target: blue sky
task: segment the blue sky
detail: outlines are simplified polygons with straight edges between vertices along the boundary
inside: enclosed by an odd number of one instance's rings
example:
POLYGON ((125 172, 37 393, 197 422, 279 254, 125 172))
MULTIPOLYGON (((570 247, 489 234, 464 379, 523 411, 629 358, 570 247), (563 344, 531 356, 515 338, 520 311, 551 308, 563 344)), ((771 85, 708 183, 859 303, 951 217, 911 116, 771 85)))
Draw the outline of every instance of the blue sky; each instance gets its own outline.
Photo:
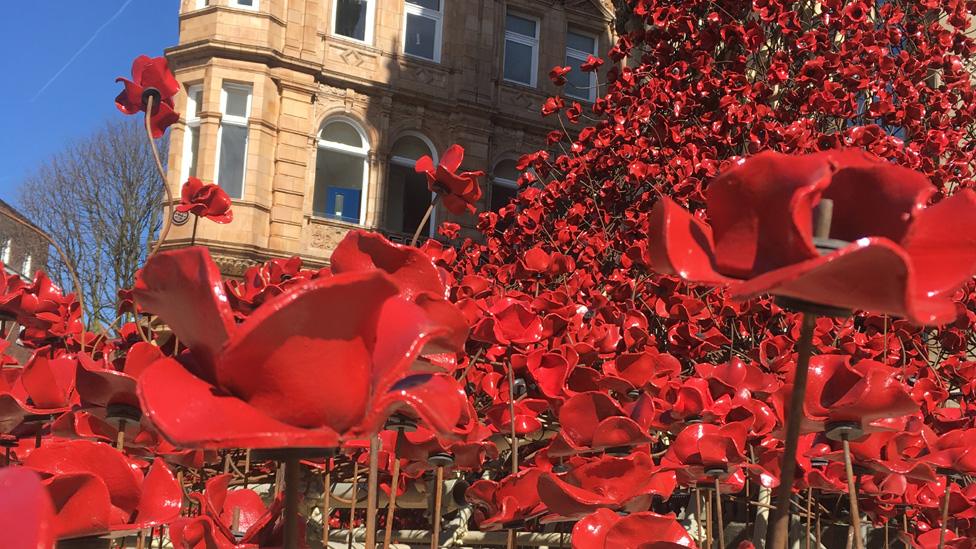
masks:
POLYGON ((159 56, 165 48, 175 44, 178 37, 178 0, 39 0, 34 2, 18 2, 16 8, 6 8, 0 20, 0 127, 0 198, 13 202, 23 178, 37 165, 66 145, 96 129, 107 119, 124 116, 115 107, 113 101, 121 87, 113 81, 118 76, 129 76, 132 60, 140 54, 159 56))

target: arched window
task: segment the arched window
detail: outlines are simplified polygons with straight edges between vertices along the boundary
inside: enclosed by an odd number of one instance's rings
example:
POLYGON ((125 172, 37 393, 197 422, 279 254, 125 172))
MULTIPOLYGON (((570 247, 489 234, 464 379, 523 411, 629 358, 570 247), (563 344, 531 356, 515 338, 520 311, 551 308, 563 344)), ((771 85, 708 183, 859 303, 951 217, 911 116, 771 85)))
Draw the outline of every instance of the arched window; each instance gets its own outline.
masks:
POLYGON ((496 164, 492 174, 492 180, 490 202, 491 211, 495 211, 507 205, 518 193, 518 181, 520 174, 515 160, 502 160, 496 164))
POLYGON ((324 123, 319 135, 313 203, 313 215, 359 224, 365 223, 365 201, 368 189, 369 171, 368 158, 369 144, 365 134, 359 127, 346 119, 339 118, 330 120, 324 123))
MULTIPOLYGON (((432 196, 428 188, 425 174, 417 174, 414 168, 416 160, 425 155, 437 161, 433 148, 428 140, 418 134, 408 134, 398 138, 391 151, 388 180, 386 190, 386 205, 384 227, 391 232, 413 233, 419 225, 431 202, 432 196)), ((429 234, 432 220, 428 220, 422 233, 429 234)))

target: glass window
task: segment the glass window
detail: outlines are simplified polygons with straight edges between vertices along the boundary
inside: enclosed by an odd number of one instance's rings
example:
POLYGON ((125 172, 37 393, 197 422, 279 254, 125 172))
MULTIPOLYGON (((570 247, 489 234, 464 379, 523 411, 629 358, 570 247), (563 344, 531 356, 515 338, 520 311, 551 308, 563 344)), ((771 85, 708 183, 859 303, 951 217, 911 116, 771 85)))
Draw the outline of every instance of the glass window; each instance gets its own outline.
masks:
POLYGON ((23 263, 22 272, 25 276, 30 277, 33 273, 31 272, 32 266, 32 258, 30 254, 26 254, 25 258, 23 263))
POLYGON ((440 63, 441 52, 442 30, 443 17, 440 0, 407 0, 405 4, 404 43, 404 53, 440 63))
POLYGON ((228 194, 232 198, 242 199, 246 174, 246 167, 248 136, 248 121, 251 105, 251 87, 237 84, 224 84, 221 96, 221 121, 218 138, 217 167, 214 179, 228 194))
MULTIPOLYGON (((415 135, 407 135, 397 140, 391 152, 386 191, 386 202, 384 225, 387 230, 400 233, 411 234, 416 230, 432 200, 432 196, 427 186, 426 175, 416 173, 414 167, 416 160, 425 155, 433 157, 432 149, 426 141, 415 135)), ((425 224, 422 234, 430 234, 433 219, 425 224)))
POLYGON ((9 264, 11 255, 11 251, 12 243, 9 238, 4 241, 0 250, 0 259, 5 265, 9 264))
POLYGON ((538 70, 538 21, 509 13, 506 18, 505 46, 504 53, 504 76, 505 80, 535 87, 538 70))
POLYGON ((244 8, 251 9, 257 9, 258 0, 232 0, 231 5, 244 8))
POLYGON ((187 95, 186 118, 186 131, 184 135, 183 164, 182 169, 184 182, 189 176, 197 177, 199 140, 201 119, 199 114, 202 109, 202 86, 196 85, 189 88, 187 95))
POLYGON ((567 35, 567 48, 565 65, 572 67, 572 71, 566 76, 567 82, 564 88, 564 93, 568 96, 587 101, 594 101, 596 94, 597 77, 595 72, 582 72, 579 67, 585 62, 590 55, 597 55, 597 46, 595 37, 569 31, 567 35))
POLYGON ((372 43, 373 26, 376 0, 335 0, 333 14, 333 33, 339 35, 368 43, 372 43))
POLYGON ((368 184, 368 158, 369 148, 364 134, 356 127, 344 120, 333 120, 324 125, 319 137, 312 207, 313 215, 354 223, 361 224, 365 221, 365 201, 368 184))
POLYGON ((199 9, 206 7, 210 5, 210 0, 196 0, 196 8, 199 9))
POLYGON ((492 173, 492 180, 490 202, 491 211, 496 211, 505 206, 518 194, 518 180, 520 175, 518 170, 516 161, 512 160, 503 160, 496 165, 492 173))

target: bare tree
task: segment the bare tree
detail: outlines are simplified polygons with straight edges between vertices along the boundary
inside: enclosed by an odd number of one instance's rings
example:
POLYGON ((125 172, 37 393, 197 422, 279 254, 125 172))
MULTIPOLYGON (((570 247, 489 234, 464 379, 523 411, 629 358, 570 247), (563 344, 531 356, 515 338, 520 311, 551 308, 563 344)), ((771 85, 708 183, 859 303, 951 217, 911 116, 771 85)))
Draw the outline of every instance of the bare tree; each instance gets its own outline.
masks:
MULTIPOLYGON (((141 121, 134 118, 108 122, 104 127, 52 156, 21 184, 19 196, 20 209, 36 224, 47 231, 60 245, 77 272, 83 292, 87 322, 90 327, 106 325, 114 320, 118 288, 131 287, 136 272, 146 258, 148 236, 157 234, 161 224, 161 207, 164 192, 141 121)), ((48 268, 51 278, 63 288, 71 288, 71 277, 60 257, 52 253, 48 268)))

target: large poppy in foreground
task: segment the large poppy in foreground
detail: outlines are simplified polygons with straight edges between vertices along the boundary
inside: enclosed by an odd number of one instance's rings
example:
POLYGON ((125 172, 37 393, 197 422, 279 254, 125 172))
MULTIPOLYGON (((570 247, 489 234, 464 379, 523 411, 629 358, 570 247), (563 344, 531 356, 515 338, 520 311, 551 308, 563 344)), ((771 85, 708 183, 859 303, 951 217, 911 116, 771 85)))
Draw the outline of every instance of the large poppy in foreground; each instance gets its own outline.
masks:
POLYGON ((839 150, 806 155, 788 155, 766 152, 747 159, 714 180, 707 189, 707 223, 663 196, 650 215, 652 229, 647 251, 653 269, 695 282, 728 286, 734 298, 747 299, 764 293, 840 308, 859 309, 905 317, 915 324, 934 325, 954 320, 957 313, 951 296, 976 273, 976 193, 965 189, 936 204, 926 207, 936 188, 922 174, 888 163, 859 150, 839 150), (814 242, 814 208, 825 198, 833 205, 829 233, 814 242))
POLYGON ((428 342, 454 340, 443 333, 456 328, 441 324, 420 305, 403 296, 394 278, 380 270, 350 272, 301 282, 257 308, 242 324, 236 324, 217 268, 205 249, 197 247, 157 254, 146 264, 133 292, 143 310, 157 314, 191 351, 177 358, 163 358, 147 368, 139 379, 138 392, 145 414, 168 440, 183 448, 229 448, 334 447, 347 438, 357 438, 380 429, 387 416, 403 406, 412 409, 433 430, 446 433, 455 427, 466 404, 464 394, 448 375, 410 372, 413 364, 428 342))

